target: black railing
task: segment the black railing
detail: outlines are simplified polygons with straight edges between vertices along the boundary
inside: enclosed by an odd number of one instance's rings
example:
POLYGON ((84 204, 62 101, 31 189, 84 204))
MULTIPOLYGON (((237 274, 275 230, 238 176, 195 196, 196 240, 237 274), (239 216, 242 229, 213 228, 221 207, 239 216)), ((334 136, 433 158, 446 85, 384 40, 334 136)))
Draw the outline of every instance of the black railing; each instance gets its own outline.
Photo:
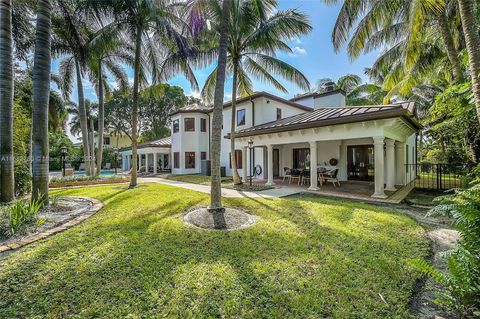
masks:
POLYGON ((419 189, 442 190, 446 190, 456 188, 463 188, 468 186, 469 180, 467 177, 467 170, 464 166, 448 164, 417 163, 419 164, 405 164, 407 182, 414 182, 414 187, 419 189))

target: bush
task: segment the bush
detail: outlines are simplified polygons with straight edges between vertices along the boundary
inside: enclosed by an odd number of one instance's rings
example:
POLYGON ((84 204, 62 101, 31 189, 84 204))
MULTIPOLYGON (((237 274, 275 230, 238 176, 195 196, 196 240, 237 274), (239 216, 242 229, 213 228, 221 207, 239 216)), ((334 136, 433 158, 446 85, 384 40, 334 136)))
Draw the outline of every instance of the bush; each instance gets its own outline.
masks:
POLYGON ((480 317, 480 185, 475 185, 469 189, 461 190, 457 190, 452 194, 443 196, 436 200, 440 204, 428 212, 427 216, 447 215, 454 219, 453 225, 460 232, 461 236, 458 246, 453 250, 447 252, 443 255, 447 260, 448 274, 444 275, 426 263, 419 260, 413 260, 410 264, 416 269, 433 279, 444 288, 444 292, 439 293, 437 301, 440 305, 450 310, 457 312, 462 318, 471 318, 480 317))
POLYGON ((15 176, 15 192, 16 196, 22 196, 31 192, 31 176, 29 168, 28 163, 24 162, 16 162, 15 165, 14 178, 15 176))
POLYGON ((35 221, 37 213, 41 209, 42 205, 40 201, 33 201, 19 200, 4 208, 1 212, 3 219, 7 221, 7 227, 0 227, 4 231, 8 232, 1 235, 5 236, 11 236, 16 234, 26 226, 31 224, 35 221))

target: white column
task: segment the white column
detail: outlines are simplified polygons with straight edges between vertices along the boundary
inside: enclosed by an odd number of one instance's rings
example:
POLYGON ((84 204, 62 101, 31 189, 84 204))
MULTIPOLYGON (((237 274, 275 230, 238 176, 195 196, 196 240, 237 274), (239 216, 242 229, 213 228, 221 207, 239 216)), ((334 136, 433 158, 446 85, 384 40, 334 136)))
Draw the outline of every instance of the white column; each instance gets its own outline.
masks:
POLYGON ((268 169, 267 173, 268 177, 266 185, 270 185, 268 186, 274 185, 273 176, 273 145, 269 144, 268 146, 267 144, 267 153, 268 169))
POLYGON ((405 160, 405 143, 396 141, 398 142, 395 142, 396 172, 396 184, 399 185, 405 185, 405 177, 406 173, 405 160))
POLYGON ((387 139, 385 140, 386 146, 386 186, 385 190, 390 191, 396 191, 395 184, 395 141, 391 139, 387 139))
POLYGON ((153 153, 153 173, 156 174, 158 173, 157 166, 158 161, 157 154, 158 153, 153 153))
POLYGON ((343 141, 344 140, 340 141, 339 149, 339 153, 338 168, 339 169, 338 176, 339 180, 343 181, 347 181, 348 177, 347 170, 347 147, 343 141))
POLYGON ((375 185, 375 191, 372 197, 377 198, 387 198, 384 192, 384 137, 374 137, 374 163, 375 185))
POLYGON ((147 152, 145 155, 145 172, 147 173, 149 172, 148 168, 149 170, 149 155, 147 152))
POLYGON ((313 142, 309 142, 310 146, 310 187, 307 189, 315 191, 318 190, 317 183, 317 143, 318 142, 314 141, 313 142))
POLYGON ((242 182, 245 183, 247 182, 247 174, 248 170, 247 165, 247 148, 245 145, 242 149, 242 182))

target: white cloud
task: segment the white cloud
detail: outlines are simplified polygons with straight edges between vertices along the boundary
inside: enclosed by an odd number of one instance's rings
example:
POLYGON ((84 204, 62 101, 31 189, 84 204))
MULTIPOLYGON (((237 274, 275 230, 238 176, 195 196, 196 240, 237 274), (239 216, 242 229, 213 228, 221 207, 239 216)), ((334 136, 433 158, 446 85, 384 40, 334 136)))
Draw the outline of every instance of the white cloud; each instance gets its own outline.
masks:
POLYGON ((293 53, 290 55, 297 56, 303 55, 307 54, 307 51, 305 49, 298 46, 296 46, 292 48, 293 53))
POLYGON ((299 39, 297 38, 295 41, 296 44, 302 44, 303 42, 299 39))

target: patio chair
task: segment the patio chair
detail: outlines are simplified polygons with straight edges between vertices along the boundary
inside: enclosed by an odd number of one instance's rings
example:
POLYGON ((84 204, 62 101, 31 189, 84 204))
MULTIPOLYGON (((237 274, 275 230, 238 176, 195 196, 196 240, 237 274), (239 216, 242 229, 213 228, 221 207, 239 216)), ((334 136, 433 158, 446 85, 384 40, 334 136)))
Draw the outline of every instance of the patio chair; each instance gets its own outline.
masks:
POLYGON ((85 163, 80 163, 79 167, 79 171, 85 171, 86 168, 85 163))
POLYGON ((286 178, 287 180, 288 178, 289 184, 292 176, 291 172, 292 173, 290 168, 286 167, 284 167, 283 183, 284 183, 286 178))
POLYGON ((340 185, 340 183, 338 179, 337 180, 338 169, 335 169, 325 174, 323 174, 323 178, 325 182, 331 181, 333 184, 335 188, 337 183, 339 187, 340 185))
POLYGON ((304 185, 309 185, 311 177, 310 179, 310 170, 303 170, 301 176, 301 184, 304 185))
POLYGON ((104 169, 109 170, 111 169, 111 163, 106 163, 104 169))
POLYGON ((292 169, 291 172, 291 176, 289 180, 289 184, 291 184, 291 182, 296 180, 299 185, 300 183, 301 175, 301 171, 300 171, 296 169, 292 169))

